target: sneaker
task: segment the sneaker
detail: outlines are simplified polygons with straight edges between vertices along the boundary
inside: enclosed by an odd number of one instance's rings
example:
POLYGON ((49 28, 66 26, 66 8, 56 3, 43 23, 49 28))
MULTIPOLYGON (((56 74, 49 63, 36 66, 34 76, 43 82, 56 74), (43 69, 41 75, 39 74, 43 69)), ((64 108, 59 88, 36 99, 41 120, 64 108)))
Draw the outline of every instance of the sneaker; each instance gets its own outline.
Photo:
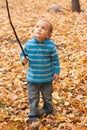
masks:
POLYGON ((29 120, 28 118, 27 122, 36 122, 37 119, 41 117, 42 116, 29 116, 29 120))
POLYGON ((38 118, 34 117, 29 117, 28 122, 36 122, 36 119, 38 118))
POLYGON ((51 114, 55 113, 54 112, 53 110, 48 110, 44 108, 44 109, 41 110, 42 113, 51 114))

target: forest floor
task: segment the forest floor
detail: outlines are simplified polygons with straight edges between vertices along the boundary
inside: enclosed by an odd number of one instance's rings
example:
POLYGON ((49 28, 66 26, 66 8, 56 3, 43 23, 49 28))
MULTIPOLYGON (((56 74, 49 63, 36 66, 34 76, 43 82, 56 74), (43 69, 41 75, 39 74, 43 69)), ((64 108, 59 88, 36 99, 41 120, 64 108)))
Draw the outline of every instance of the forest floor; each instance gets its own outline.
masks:
MULTIPOLYGON (((87 1, 83 0, 80 2, 82 13, 72 12, 71 5, 71 0, 43 0, 37 0, 32 2, 32 0, 8 0, 10 9, 11 17, 12 21, 17 33, 20 40, 23 46, 25 42, 33 36, 33 28, 36 22, 41 18, 46 18, 53 24, 54 30, 51 39, 55 41, 58 51, 60 61, 60 65, 61 69, 59 82, 53 85, 54 92, 53 93, 53 99, 54 115, 48 115, 44 114, 42 118, 38 119, 35 123, 31 123, 27 122, 29 110, 27 90, 26 74, 27 66, 22 66, 20 62, 20 48, 16 40, 11 27, 9 23, 9 19, 8 19, 6 7, 5 0, 0 1, 0 130, 87 130, 87 1), (58 6, 59 11, 55 12, 54 10, 50 10, 49 11, 50 7, 58 6)), ((39 107, 42 107, 43 103, 42 98, 40 100, 39 107)))

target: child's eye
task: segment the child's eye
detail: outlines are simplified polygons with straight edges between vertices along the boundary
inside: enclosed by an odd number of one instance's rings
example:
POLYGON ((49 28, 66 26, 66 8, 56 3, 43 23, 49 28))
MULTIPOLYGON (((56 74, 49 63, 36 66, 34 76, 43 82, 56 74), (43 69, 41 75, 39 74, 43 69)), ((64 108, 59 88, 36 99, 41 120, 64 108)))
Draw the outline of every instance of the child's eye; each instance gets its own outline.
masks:
POLYGON ((40 27, 38 26, 37 24, 36 28, 40 27))
POLYGON ((46 30, 46 28, 44 27, 41 28, 44 30, 46 30))

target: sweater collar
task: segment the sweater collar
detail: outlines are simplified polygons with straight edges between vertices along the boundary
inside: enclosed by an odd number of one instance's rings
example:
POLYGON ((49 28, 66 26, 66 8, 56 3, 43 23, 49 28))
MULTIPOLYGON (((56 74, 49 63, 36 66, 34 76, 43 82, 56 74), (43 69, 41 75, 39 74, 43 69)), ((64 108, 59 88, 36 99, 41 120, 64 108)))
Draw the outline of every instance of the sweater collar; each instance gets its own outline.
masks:
POLYGON ((46 39, 41 42, 38 41, 34 35, 33 40, 37 43, 48 43, 49 39, 46 39))

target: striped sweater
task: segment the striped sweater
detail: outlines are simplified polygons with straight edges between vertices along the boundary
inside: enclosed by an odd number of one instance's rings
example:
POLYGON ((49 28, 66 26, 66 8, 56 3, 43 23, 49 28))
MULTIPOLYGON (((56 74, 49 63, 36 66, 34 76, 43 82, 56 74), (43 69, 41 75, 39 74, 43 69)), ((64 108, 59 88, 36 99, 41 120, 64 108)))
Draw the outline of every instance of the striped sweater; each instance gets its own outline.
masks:
MULTIPOLYGON (((26 79, 27 77, 27 81, 34 83, 42 83, 51 82, 53 79, 54 74, 58 74, 60 73, 60 69, 58 55, 54 42, 49 39, 47 39, 42 42, 38 42, 36 38, 34 36, 34 38, 25 43, 24 51, 26 55, 28 58, 29 62, 27 74, 26 79)), ((21 60, 24 57, 22 51, 20 54, 21 60)))

